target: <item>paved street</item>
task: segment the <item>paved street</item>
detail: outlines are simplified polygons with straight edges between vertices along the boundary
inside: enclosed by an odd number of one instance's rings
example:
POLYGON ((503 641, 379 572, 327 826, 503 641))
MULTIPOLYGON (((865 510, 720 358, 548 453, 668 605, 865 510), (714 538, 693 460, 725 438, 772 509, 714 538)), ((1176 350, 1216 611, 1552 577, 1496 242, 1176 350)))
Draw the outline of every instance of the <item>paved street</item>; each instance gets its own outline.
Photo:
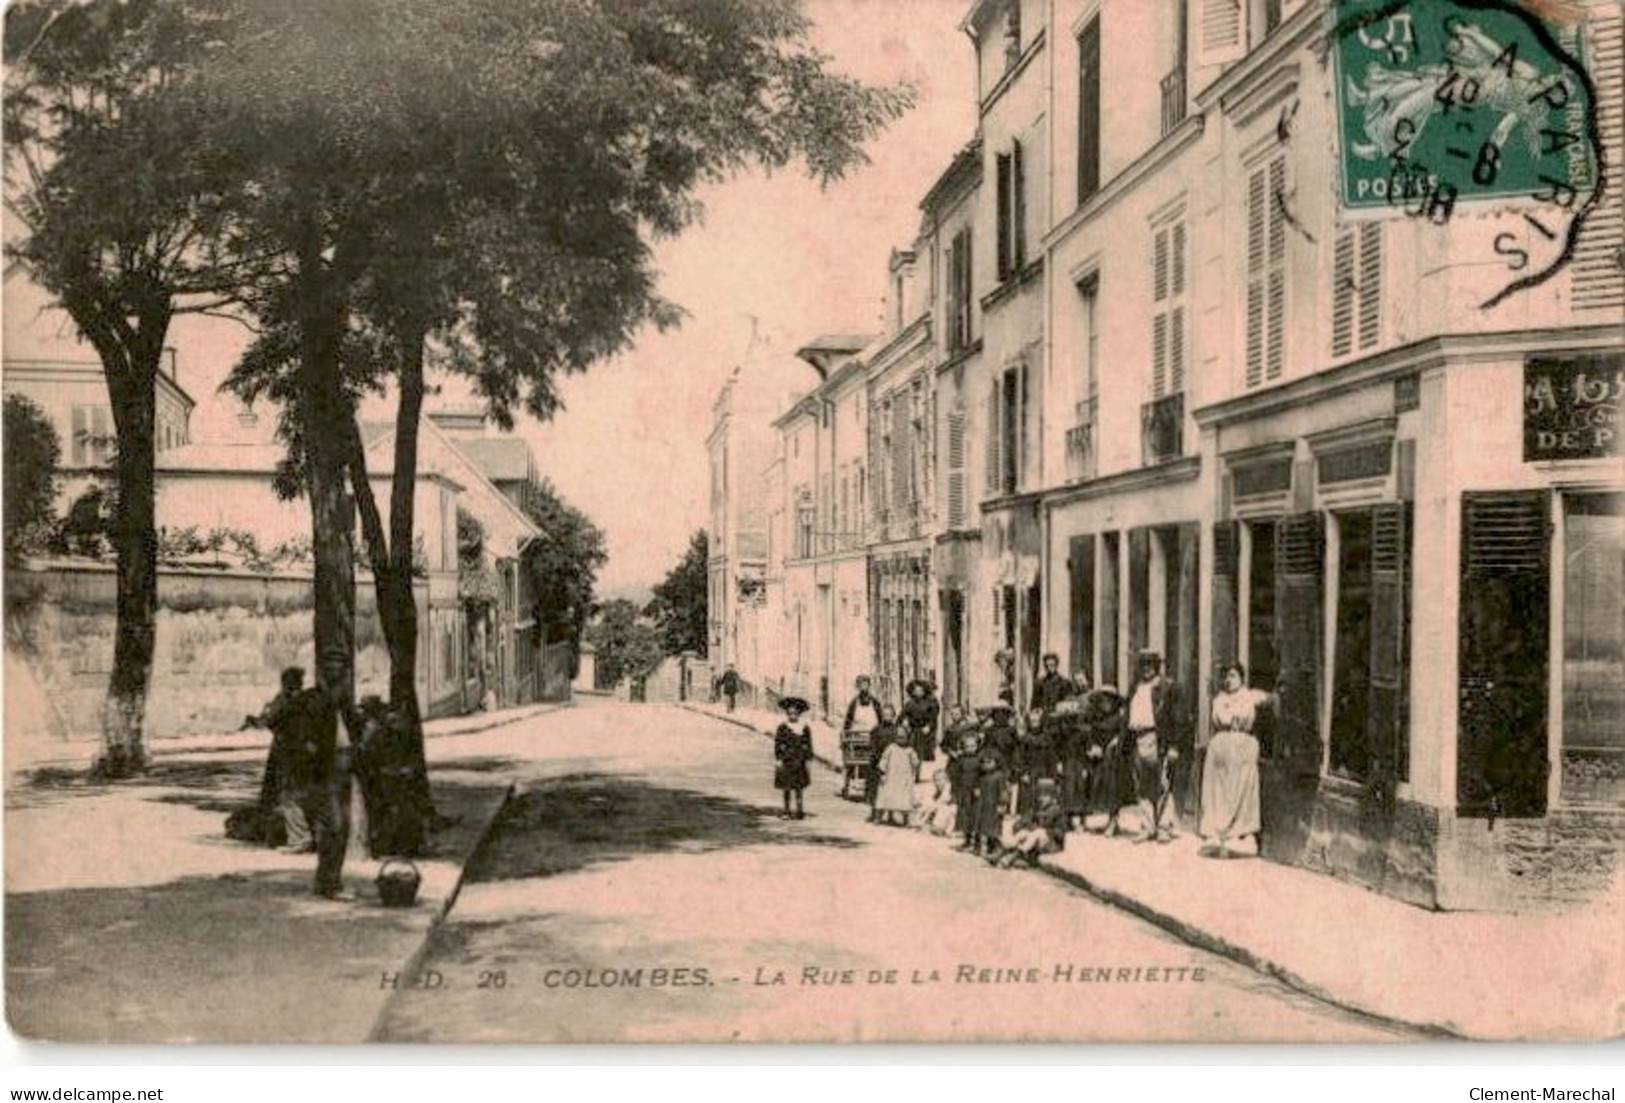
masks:
POLYGON ((1310 999, 1248 969, 1188 946, 1041 873, 998 871, 924 833, 865 825, 861 807, 837 799, 834 774, 816 771, 805 822, 779 821, 768 742, 757 735, 675 707, 595 702, 535 721, 519 793, 475 864, 454 911, 433 938, 416 986, 398 991, 380 1021, 376 1036, 395 1041, 473 1042, 745 1040, 749 1041, 1056 1040, 1390 1040, 1407 1036, 1310 999))

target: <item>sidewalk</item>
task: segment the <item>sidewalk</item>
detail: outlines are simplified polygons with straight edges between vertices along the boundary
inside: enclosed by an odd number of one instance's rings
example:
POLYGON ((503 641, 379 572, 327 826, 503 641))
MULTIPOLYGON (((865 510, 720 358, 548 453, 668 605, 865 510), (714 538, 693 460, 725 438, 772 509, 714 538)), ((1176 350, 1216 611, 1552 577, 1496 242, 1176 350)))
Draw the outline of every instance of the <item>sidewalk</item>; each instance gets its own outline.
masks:
POLYGON ((261 747, 237 742, 198 750, 164 746, 147 775, 126 782, 89 784, 81 771, 46 770, 8 776, 6 803, 7 1018, 24 1037, 69 1042, 360 1042, 366 1040, 389 994, 384 977, 405 972, 454 900, 466 866, 511 791, 512 758, 489 754, 490 742, 439 738, 531 718, 558 705, 436 723, 429 746, 431 786, 438 810, 458 821, 435 836, 432 856, 416 862, 424 879, 411 909, 383 909, 372 881, 380 864, 364 855, 355 836, 344 875, 355 902, 329 902, 311 895, 314 856, 288 854, 225 838, 226 813, 256 798, 263 758, 261 747))
MULTIPOLYGON (((1253 857, 1220 861, 1200 856, 1200 841, 1187 835, 1167 845, 1140 845, 1085 833, 1072 833, 1064 851, 1041 860, 1040 869, 1205 949, 1282 980, 1305 993, 1360 1013, 1454 1037, 1489 1040, 1602 1039, 1625 1034, 1625 936, 1620 927, 1625 891, 1588 909, 1560 914, 1504 914, 1428 911, 1335 878, 1253 857)), ((780 721, 777 713, 686 701, 682 707, 770 735, 780 721)), ((838 732, 814 721, 814 745, 820 756, 839 763, 838 732)))
POLYGON ((1502 914, 1428 911, 1324 875, 1255 858, 1217 860, 1199 856, 1199 840, 1186 836, 1166 845, 1138 844, 1073 832, 1063 851, 1043 859, 1041 868, 1192 943, 1276 977, 1312 995, 1356 1011, 1450 1035, 1489 1040, 1598 1039, 1617 1037, 1625 1028, 1625 933, 1620 929, 1620 897, 1565 914, 1502 914))

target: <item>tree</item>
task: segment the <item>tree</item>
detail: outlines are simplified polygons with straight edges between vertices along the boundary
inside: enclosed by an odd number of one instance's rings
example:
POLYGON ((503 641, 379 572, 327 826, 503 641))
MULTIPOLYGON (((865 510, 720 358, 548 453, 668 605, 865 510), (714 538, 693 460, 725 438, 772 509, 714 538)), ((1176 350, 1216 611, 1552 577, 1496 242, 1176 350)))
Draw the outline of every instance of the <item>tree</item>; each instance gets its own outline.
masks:
POLYGON ((701 528, 692 535, 688 549, 662 582, 655 586, 646 611, 658 624, 666 654, 677 654, 683 651, 707 652, 708 632, 709 549, 707 532, 701 528))
POLYGON ((612 599, 604 604, 597 617, 585 632, 597 653, 596 678, 600 687, 614 687, 625 678, 644 676, 661 661, 662 655, 657 630, 642 621, 637 604, 625 599, 612 599))
POLYGON ((154 653, 157 581, 154 481, 156 382, 171 321, 180 312, 214 312, 232 299, 238 273, 216 248, 223 225, 220 198, 232 178, 208 144, 197 142, 199 104, 176 94, 219 31, 221 9, 202 0, 20 0, 4 13, 6 206, 22 226, 13 253, 66 311, 102 362, 116 433, 114 546, 117 559, 116 631, 113 663, 102 721, 104 749, 95 769, 108 776, 123 776, 143 767, 145 703, 154 653))
POLYGON ((566 641, 579 646, 593 609, 597 573, 608 561, 603 532, 586 515, 566 501, 546 479, 526 504, 525 511, 543 534, 526 556, 526 569, 531 571, 537 603, 535 616, 542 628, 544 641, 566 641))
POLYGON ((13 394, 4 397, 4 446, 3 469, 4 495, 4 558, 7 566, 15 566, 30 548, 37 546, 47 534, 55 518, 54 508, 57 486, 60 445, 55 429, 38 405, 23 396, 13 394))
MULTIPOLYGON (((357 504, 380 580, 394 572, 390 609, 415 626, 415 606, 400 597, 397 562, 409 526, 424 341, 443 340, 500 423, 519 405, 541 418, 558 408, 552 380, 625 347, 644 324, 671 325, 678 312, 655 291, 649 237, 679 232, 697 216, 694 188, 754 162, 777 168, 801 157, 819 179, 831 180, 863 159, 862 144, 911 102, 904 89, 871 89, 836 75, 807 43, 807 25, 793 0, 438 0, 351 0, 345 4, 293 0, 280 4, 244 4, 205 81, 211 141, 250 168, 255 185, 241 193, 242 249, 284 257, 281 276, 262 299, 262 314, 297 332, 291 391, 301 432, 300 466, 312 509, 316 588, 315 634, 319 678, 348 702, 353 696, 353 535, 357 504), (388 555, 365 477, 355 477, 361 445, 341 350, 359 325, 382 332, 395 355, 401 398, 388 555)), ((388 627, 393 669, 410 671, 416 651, 388 627)))

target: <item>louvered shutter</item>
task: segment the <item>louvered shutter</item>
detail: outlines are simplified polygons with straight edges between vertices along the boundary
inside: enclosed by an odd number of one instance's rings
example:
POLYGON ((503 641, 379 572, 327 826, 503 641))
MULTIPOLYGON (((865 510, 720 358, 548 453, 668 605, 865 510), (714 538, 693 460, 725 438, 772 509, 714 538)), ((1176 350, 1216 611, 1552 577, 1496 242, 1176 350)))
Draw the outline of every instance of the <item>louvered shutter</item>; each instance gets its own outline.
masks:
POLYGON ((1587 68, 1597 89, 1594 105, 1605 157, 1606 191, 1586 220, 1578 236, 1571 267, 1573 309, 1578 312, 1605 311, 1607 317, 1616 319, 1625 307, 1625 190, 1620 183, 1625 177, 1625 32, 1625 18, 1616 10, 1605 13, 1603 6, 1594 9, 1586 27, 1587 68))
POLYGON ((879 476, 882 471, 881 460, 880 428, 881 418, 879 407, 871 404, 867 428, 868 467, 873 477, 873 484, 870 490, 870 508, 874 514, 873 520, 878 521, 879 512, 884 508, 884 492, 883 481, 879 476))
POLYGON ((1266 252, 1266 215, 1265 210, 1266 170, 1258 169, 1249 176, 1247 203, 1247 273, 1246 312, 1246 358, 1245 381, 1248 388, 1262 384, 1264 375, 1265 284, 1266 252))
POLYGON ((985 491, 990 494, 998 494, 1002 485, 1003 462, 1000 448, 1003 431, 1000 406, 1000 389, 1003 382, 996 377, 992 382, 987 405, 986 432, 987 442, 985 491))
POLYGON ((1153 237, 1153 296, 1155 302, 1161 302, 1168 296, 1169 276, 1169 232, 1167 228, 1156 230, 1153 237))
POLYGON ((1013 198, 1012 202, 1013 240, 1013 268, 1018 271, 1026 264, 1026 188, 1022 145, 1019 140, 1014 142, 1012 152, 1013 198))
POLYGON ((946 265, 948 272, 946 293, 947 297, 946 324, 947 344, 950 351, 959 348, 961 328, 959 312, 960 308, 959 290, 960 286, 959 272, 960 256, 958 247, 959 241, 957 236, 948 244, 946 265))
MULTIPOLYGON (((1119 686, 1119 636, 1121 579, 1120 574, 1119 537, 1115 532, 1101 536, 1101 567, 1102 583, 1100 625, 1100 683, 1104 686, 1119 686)), ((1127 690, 1126 682, 1120 688, 1127 690)))
POLYGON ((1334 245, 1332 280, 1332 301, 1331 354, 1334 358, 1344 356, 1353 350, 1354 318, 1354 304, 1358 288, 1355 282, 1355 230, 1348 229, 1337 233, 1334 245))
POLYGON ((1266 318, 1266 349, 1265 369, 1266 379, 1273 380, 1281 376, 1284 365, 1285 328, 1284 324, 1286 288, 1284 272, 1278 269, 1270 270, 1267 283, 1266 318))
POLYGON ((1168 351, 1167 314, 1159 311, 1153 316, 1152 359, 1152 397, 1160 398, 1164 395, 1166 388, 1168 351))
POLYGON ((1184 388, 1186 364, 1185 333, 1185 310, 1183 305, 1177 305, 1169 312, 1169 372, 1168 393, 1173 394, 1182 392, 1184 388))
POLYGON ((1458 636, 1458 815, 1540 816, 1546 809, 1549 594, 1549 494, 1545 491, 1463 493, 1462 510, 1461 577, 1458 636))
POLYGON ((1228 63, 1239 59, 1246 53, 1246 5, 1244 0, 1196 0, 1198 8, 1196 64, 1200 67, 1228 63))
POLYGON ((1301 776, 1318 776, 1322 767, 1323 747, 1320 732, 1320 685, 1321 681, 1324 519, 1317 510, 1284 517, 1276 527, 1276 584, 1277 648, 1281 660, 1277 733, 1280 756, 1291 771, 1301 776))
POLYGON ((911 412, 908 393, 899 391, 891 400, 892 424, 892 458, 893 495, 896 510, 900 517, 911 513, 915 504, 911 479, 913 458, 911 412))
POLYGON ((1008 488, 1011 492, 1019 491, 1025 484, 1027 473, 1029 419, 1031 407, 1031 376, 1027 364, 1023 363, 1019 369, 1019 415, 1013 448, 1010 484, 1008 488))
POLYGON ((1186 224, 1181 220, 1171 227, 1170 253, 1171 257, 1171 293, 1176 296, 1182 295, 1185 289, 1186 247, 1186 224))
POLYGON ((1367 753, 1376 779, 1402 779, 1408 774, 1407 643, 1409 618, 1406 578, 1410 568, 1409 555, 1410 504, 1392 503, 1375 507, 1372 516, 1370 686, 1367 719, 1367 753))
POLYGON ((1212 591, 1212 653, 1214 684, 1211 688, 1215 691, 1222 682, 1222 672, 1225 666, 1237 659, 1239 646, 1238 625, 1238 573, 1239 567, 1238 522, 1222 521, 1213 524, 1214 568, 1212 591))
POLYGON ((1363 351, 1372 348, 1379 342, 1381 317, 1382 258, 1381 245, 1381 223, 1369 222, 1361 224, 1359 232, 1359 346, 1363 351))
POLYGON ((1011 206, 1012 200, 1011 155, 1003 153, 995 154, 996 180, 996 250, 997 275, 1000 281, 1007 279, 1011 270, 1011 206))
POLYGON ((948 429, 947 522, 950 529, 962 528, 966 522, 965 417, 963 411, 955 410, 948 413, 948 429))
POLYGON ((1078 39, 1079 69, 1078 201, 1080 205, 1098 190, 1100 182, 1100 45, 1099 20, 1097 16, 1088 23, 1078 39))
POLYGON ((963 239, 962 249, 963 257, 961 268, 963 284, 962 292, 963 300, 963 345, 969 345, 975 340, 974 255, 974 237, 969 227, 961 232, 963 239))

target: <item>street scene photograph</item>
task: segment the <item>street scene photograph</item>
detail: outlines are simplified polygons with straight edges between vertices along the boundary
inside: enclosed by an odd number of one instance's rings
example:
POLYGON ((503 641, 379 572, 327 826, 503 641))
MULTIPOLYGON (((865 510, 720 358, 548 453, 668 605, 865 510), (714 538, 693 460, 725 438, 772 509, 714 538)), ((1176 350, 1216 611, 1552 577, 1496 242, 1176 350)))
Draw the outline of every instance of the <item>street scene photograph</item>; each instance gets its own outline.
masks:
MULTIPOLYGON (((5 1022, 22 1045, 792 1043, 1594 1043, 1625 1037, 1625 13, 1618 0, 11 0, 3 24, 3 777, 5 1022)), ((1615 1098, 1582 1068, 1558 1098, 1615 1098)))

